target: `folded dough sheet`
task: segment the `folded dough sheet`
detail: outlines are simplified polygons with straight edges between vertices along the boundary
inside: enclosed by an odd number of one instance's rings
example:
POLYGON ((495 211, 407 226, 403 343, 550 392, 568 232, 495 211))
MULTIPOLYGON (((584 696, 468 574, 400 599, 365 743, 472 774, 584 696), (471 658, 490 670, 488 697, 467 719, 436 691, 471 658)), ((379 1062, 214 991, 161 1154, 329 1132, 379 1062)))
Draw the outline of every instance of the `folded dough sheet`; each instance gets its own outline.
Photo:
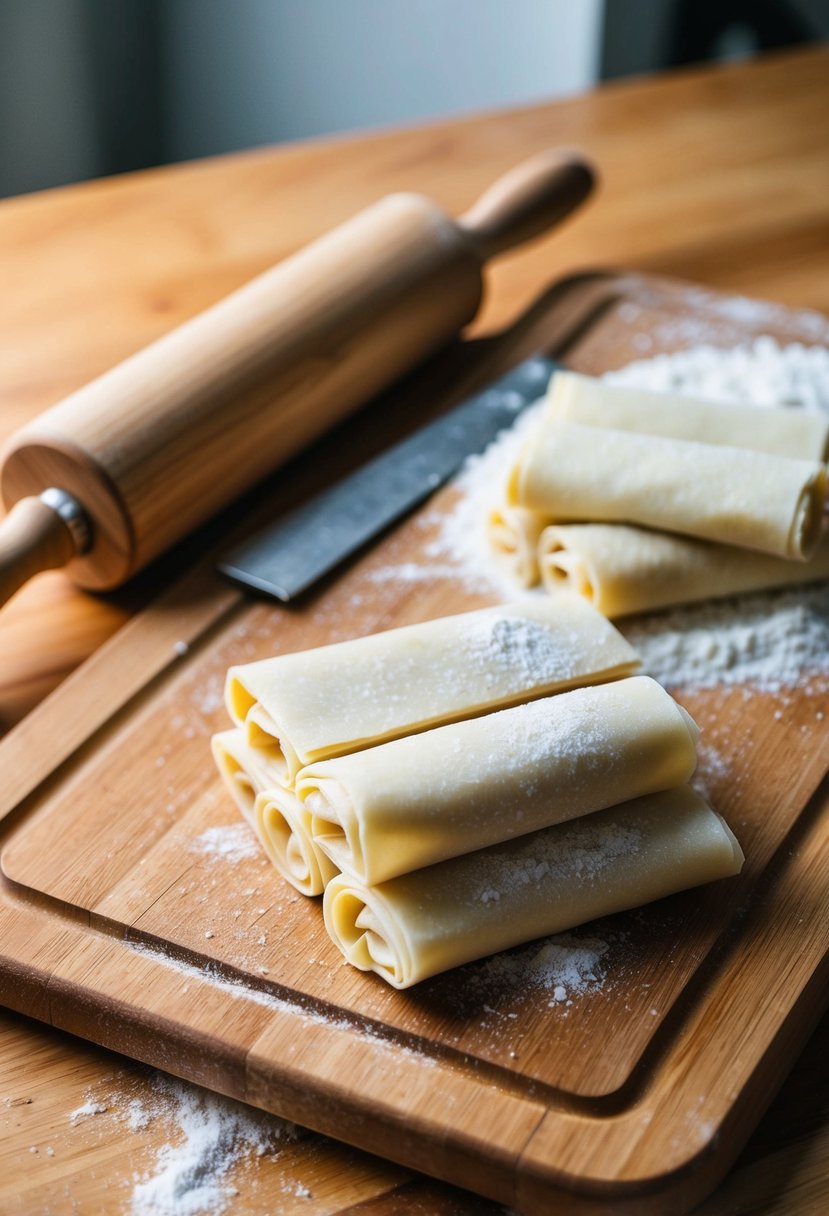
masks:
POLYGON ((585 596, 601 613, 613 617, 753 591, 800 584, 829 577, 829 534, 825 526, 816 552, 807 562, 795 562, 761 553, 622 524, 593 524, 551 525, 542 531, 538 545, 539 564, 544 585, 552 591, 570 590, 585 596))
POLYGON ((817 547, 826 492, 826 469, 822 463, 738 448, 545 419, 528 441, 507 482, 507 504, 533 510, 559 521, 628 522, 760 551, 795 560, 806 560, 817 547))
POLYGON ((296 790, 304 808, 311 812, 311 833, 315 844, 342 870, 372 885, 449 858, 687 781, 695 769, 698 729, 692 719, 657 682, 648 677, 634 677, 603 685, 579 689, 383 744, 359 753, 311 765, 299 773, 296 790))
POLYGON ((669 894, 739 872, 744 859, 740 846, 723 820, 688 786, 645 797, 420 870, 372 887, 344 874, 330 880, 323 899, 324 920, 331 936, 348 961, 360 969, 375 972, 396 988, 405 988, 442 971, 541 936, 569 929, 592 919, 653 901, 669 894))
POLYGON ((233 728, 214 735, 211 742, 214 758, 225 785, 244 817, 254 829, 267 855, 280 873, 301 893, 312 896, 321 894, 327 881, 337 871, 328 857, 313 843, 310 833, 310 814, 293 793, 281 786, 280 770, 267 750, 250 746, 243 728, 233 728))
POLYGON ((610 623, 578 595, 499 606, 430 621, 308 651, 284 655, 229 669, 225 699, 234 722, 247 728, 249 742, 268 751, 285 785, 291 787, 301 767, 452 721, 457 721, 555 692, 630 675, 640 664, 635 652, 610 623))
POLYGON ((826 460, 829 453, 829 418, 826 414, 800 409, 723 403, 689 396, 609 384, 605 381, 571 372, 557 372, 550 381, 545 416, 555 420, 734 447, 820 462, 826 460))

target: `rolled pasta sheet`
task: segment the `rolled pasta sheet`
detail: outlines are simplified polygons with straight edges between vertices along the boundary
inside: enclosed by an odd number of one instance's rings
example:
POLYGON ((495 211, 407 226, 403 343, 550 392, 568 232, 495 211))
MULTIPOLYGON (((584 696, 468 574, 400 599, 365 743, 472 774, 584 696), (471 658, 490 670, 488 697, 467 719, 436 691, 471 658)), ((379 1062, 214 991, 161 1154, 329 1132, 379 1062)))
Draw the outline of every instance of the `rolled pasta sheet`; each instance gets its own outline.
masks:
POLYGON ((566 930, 601 916, 642 905, 684 889, 738 873, 744 860, 741 848, 725 822, 688 786, 651 795, 371 887, 343 874, 328 883, 322 905, 328 933, 350 963, 363 970, 375 972, 396 988, 405 988, 442 971, 541 936, 566 930))
POLYGON ((257 795, 263 790, 279 782, 279 770, 266 751, 250 746, 244 729, 234 728, 215 734, 211 740, 211 747, 218 770, 228 791, 242 814, 252 827, 256 828, 255 804, 257 795))
POLYGON ((311 837, 338 868, 373 886, 410 871, 633 798, 687 781, 695 769, 698 729, 690 716, 650 677, 634 677, 611 684, 576 690, 375 747, 359 754, 322 762, 300 772, 296 792, 311 815, 311 837))
POLYGON ((311 836, 311 814, 293 792, 285 788, 272 788, 258 795, 255 805, 255 819, 257 832, 271 860, 281 875, 302 894, 312 897, 321 894, 328 882, 338 871, 327 855, 316 845, 311 836))
POLYGON ((487 535, 491 552, 500 566, 522 587, 529 588, 537 584, 540 577, 537 552, 538 541, 545 526, 550 522, 548 517, 517 507, 511 507, 503 504, 492 509, 487 519, 487 535))
POLYGON ((730 447, 567 423, 546 422, 541 426, 512 471, 508 485, 508 502, 552 516, 557 522, 588 521, 633 523, 805 561, 817 546, 826 491, 826 469, 819 463, 730 447))
POLYGON ((640 663, 633 649, 604 617, 578 596, 563 596, 555 599, 501 606, 429 621, 342 643, 230 668, 226 688, 226 703, 235 722, 246 725, 250 742, 268 750, 286 787, 292 784, 300 768, 322 759, 355 751, 387 740, 561 690, 629 675, 640 663))
POLYGON ((713 598, 804 583, 829 578, 829 536, 824 528, 816 553, 807 562, 794 562, 760 553, 621 524, 586 524, 582 525, 552 525, 543 531, 539 543, 539 562, 544 585, 553 592, 572 591, 584 596, 603 614, 614 617, 713 598))
POLYGON ((613 385, 602 380, 570 372, 558 372, 550 379, 547 415, 558 421, 645 433, 678 439, 724 445, 821 462, 826 460, 829 448, 829 415, 798 409, 762 407, 750 405, 719 403, 699 398, 613 385))

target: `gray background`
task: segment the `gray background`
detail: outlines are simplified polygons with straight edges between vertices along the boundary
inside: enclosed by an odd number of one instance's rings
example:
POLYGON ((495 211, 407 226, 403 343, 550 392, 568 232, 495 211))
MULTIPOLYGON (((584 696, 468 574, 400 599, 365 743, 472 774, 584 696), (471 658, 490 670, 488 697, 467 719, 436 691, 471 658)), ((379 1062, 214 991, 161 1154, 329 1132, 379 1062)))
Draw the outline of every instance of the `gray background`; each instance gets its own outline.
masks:
POLYGON ((731 58, 754 54, 758 49, 829 36, 829 0, 0 0, 0 194, 10 195, 90 177, 292 139, 414 121, 577 93, 606 78, 709 58, 731 58))

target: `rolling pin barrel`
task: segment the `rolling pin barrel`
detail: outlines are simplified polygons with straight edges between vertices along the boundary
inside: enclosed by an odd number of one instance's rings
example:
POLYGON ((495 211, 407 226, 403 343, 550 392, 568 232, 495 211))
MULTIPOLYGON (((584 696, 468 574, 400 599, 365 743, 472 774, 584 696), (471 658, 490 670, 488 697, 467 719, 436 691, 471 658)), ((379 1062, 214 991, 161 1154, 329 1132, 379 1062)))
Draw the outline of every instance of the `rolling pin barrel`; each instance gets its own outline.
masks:
POLYGON ((548 152, 518 167, 488 190, 471 211, 456 222, 424 196, 409 194, 390 195, 57 404, 18 432, 6 448, 1 489, 7 507, 56 487, 82 510, 90 531, 85 550, 74 533, 47 526, 42 507, 27 507, 33 539, 28 551, 20 511, 13 543, 2 544, 11 515, 0 528, 0 603, 32 572, 69 561, 69 573, 82 587, 113 588, 452 337, 475 316, 482 294, 481 266, 489 257, 540 233, 575 207, 591 190, 592 171, 577 157, 548 152))

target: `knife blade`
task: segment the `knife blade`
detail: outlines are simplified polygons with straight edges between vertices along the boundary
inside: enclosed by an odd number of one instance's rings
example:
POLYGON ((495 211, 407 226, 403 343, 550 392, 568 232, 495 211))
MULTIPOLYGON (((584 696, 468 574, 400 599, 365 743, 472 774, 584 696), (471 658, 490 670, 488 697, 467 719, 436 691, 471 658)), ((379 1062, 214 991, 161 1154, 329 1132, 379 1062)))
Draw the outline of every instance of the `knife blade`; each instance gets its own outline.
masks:
POLYGON ((471 454, 482 452, 499 432, 512 425, 519 413, 542 394, 558 363, 538 354, 522 362, 484 390, 473 395, 441 417, 423 427, 233 549, 217 563, 219 571, 238 584, 289 603, 445 483, 471 454))

